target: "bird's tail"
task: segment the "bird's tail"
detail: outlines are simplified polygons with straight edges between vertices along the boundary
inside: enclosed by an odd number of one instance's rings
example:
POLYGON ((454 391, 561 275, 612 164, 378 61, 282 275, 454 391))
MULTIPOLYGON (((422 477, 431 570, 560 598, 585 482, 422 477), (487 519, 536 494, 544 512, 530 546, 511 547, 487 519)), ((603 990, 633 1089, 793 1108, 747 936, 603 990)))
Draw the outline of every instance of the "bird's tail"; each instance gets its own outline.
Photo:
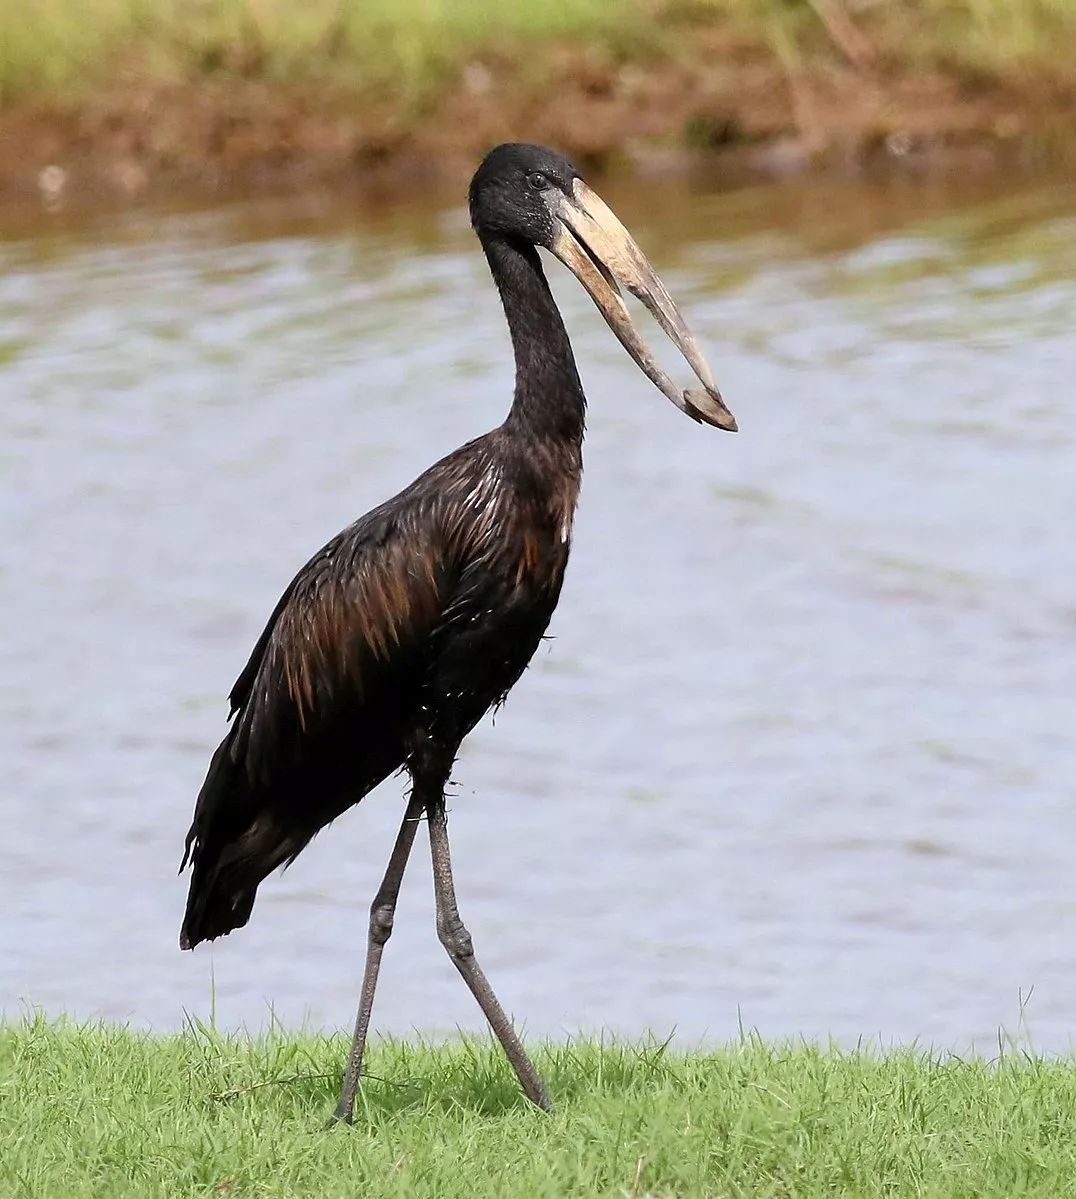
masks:
POLYGON ((191 861, 192 875, 179 946, 185 950, 244 926, 250 917, 259 883, 276 867, 292 859, 309 838, 300 838, 278 820, 273 806, 253 793, 243 768, 231 760, 230 738, 226 738, 214 755, 198 798, 180 871, 191 861))

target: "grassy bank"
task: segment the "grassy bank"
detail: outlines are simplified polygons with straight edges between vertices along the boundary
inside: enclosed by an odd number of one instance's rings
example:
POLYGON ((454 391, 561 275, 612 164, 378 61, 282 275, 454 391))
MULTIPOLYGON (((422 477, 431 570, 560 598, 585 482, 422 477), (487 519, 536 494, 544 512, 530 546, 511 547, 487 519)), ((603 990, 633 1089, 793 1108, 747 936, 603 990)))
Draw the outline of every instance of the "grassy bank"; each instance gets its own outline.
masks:
POLYGON ((155 1038, 108 1027, 77 1027, 36 1021, 0 1029, 0 1194, 6 1197, 233 1196, 503 1197, 780 1196, 1055 1196, 1069 1192, 1076 1170, 1076 1068, 1017 1054, 992 1064, 910 1051, 844 1054, 802 1046, 770 1047, 751 1039, 716 1053, 682 1055, 649 1046, 579 1044, 546 1047, 537 1054, 559 1108, 547 1117, 521 1101, 502 1059, 483 1043, 434 1047, 383 1043, 372 1056, 365 1100, 353 1128, 326 1130, 345 1046, 341 1039, 281 1034, 253 1041, 202 1032, 155 1038))
POLYGON ((490 5, 484 0, 369 0, 347 6, 332 0, 152 0, 49 0, 38 5, 0 5, 0 99, 57 88, 81 89, 106 79, 119 62, 138 58, 146 70, 164 77, 259 76, 283 82, 304 79, 386 87, 412 96, 439 85, 478 54, 521 55, 558 40, 571 40, 625 59, 670 50, 678 33, 719 25, 793 68, 828 52, 865 68, 874 57, 920 69, 946 65, 981 72, 1003 71, 1019 65, 1068 69, 1076 12, 1072 0, 852 0, 526 0, 516 5, 490 5))
POLYGON ((500 139, 526 136, 553 142, 592 165, 738 149, 779 169, 880 153, 899 158, 917 149, 978 138, 1004 142, 1068 129, 1076 90, 1076 0, 590 0, 524 0, 517 4, 489 4, 482 0, 304 0, 45 0, 35 4, 0 3, 0 188, 29 191, 84 186, 137 194, 161 183, 217 187, 287 183, 462 178, 482 149, 500 139))

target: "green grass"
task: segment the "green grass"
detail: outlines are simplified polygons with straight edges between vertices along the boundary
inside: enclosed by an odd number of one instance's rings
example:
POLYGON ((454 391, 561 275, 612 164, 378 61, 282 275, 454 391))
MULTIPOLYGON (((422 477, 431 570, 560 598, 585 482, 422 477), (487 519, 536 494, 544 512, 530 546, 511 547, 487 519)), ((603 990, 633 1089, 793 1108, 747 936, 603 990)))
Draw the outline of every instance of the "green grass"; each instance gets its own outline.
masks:
POLYGON ((963 1196, 976 1199, 1071 1195, 1076 1172, 1076 1068, 1069 1062, 1010 1053, 993 1063, 914 1051, 844 1053, 802 1045, 769 1046, 752 1037, 717 1052, 678 1054, 662 1046, 583 1042, 539 1048, 537 1059, 559 1106, 549 1117, 524 1103, 502 1058, 483 1041, 431 1046, 390 1042, 376 1046, 354 1128, 327 1128, 346 1044, 340 1038, 278 1033, 252 1040, 196 1029, 182 1035, 150 1036, 108 1026, 79 1026, 33 1019, 0 1028, 0 1194, 6 1199, 165 1197, 421 1197, 454 1198, 766 1196, 963 1196))
MULTIPOLYGON (((743 33, 764 36, 782 57, 781 46, 792 46, 797 59, 805 61, 820 54, 826 44, 845 55, 842 15, 861 36, 865 53, 901 65, 952 66, 975 70, 1002 70, 1024 63, 1065 63, 1059 39, 1070 47, 1076 31, 1076 0, 825 0, 679 0, 696 11, 718 15, 738 27, 743 33)), ((859 47, 854 39, 849 45, 853 52, 859 47)))
POLYGON ((0 0, 0 97, 97 83, 119 54, 138 59, 147 73, 161 79, 235 75, 280 80, 330 80, 358 89, 382 86, 407 91, 436 81, 478 49, 518 50, 527 45, 556 38, 614 38, 627 33, 643 12, 634 0, 524 0, 520 3, 489 3, 485 0, 364 0, 356 4, 335 0, 105 0, 0 0))
POLYGON ((514 3, 459 0, 179 0, 0 0, 0 98, 83 89, 109 77, 119 62, 159 80, 186 80, 225 75, 292 81, 334 81, 357 91, 383 88, 409 96, 455 75, 476 54, 503 52, 524 64, 537 44, 564 39, 631 57, 661 52, 700 24, 722 24, 789 66, 843 55, 841 30, 850 21, 862 35, 864 49, 898 68, 925 64, 988 72, 1023 64, 1067 68, 1076 36, 1076 0, 520 0, 514 3))

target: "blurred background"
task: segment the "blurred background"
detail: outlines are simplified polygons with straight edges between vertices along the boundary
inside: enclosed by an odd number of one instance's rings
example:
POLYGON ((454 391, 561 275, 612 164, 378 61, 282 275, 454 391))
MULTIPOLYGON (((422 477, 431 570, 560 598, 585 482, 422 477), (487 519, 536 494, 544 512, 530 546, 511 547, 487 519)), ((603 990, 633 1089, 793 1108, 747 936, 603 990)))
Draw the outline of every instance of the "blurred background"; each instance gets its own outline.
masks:
MULTIPOLYGON (((723 1040, 745 1025, 768 1036, 909 1041, 990 1052, 1002 1037, 1065 1050, 1076 1022, 1076 803, 1076 574, 1073 379, 1076 374, 1076 193, 1071 186, 1074 5, 1067 0, 745 0, 305 3, 189 0, 0 0, 0 752, 0 1006, 174 1028, 190 1013, 226 1026, 349 1025, 360 981, 368 906, 397 826, 404 780, 390 780, 263 885, 250 927, 191 956, 175 947, 187 880, 175 876, 194 797, 224 725, 227 693, 284 584, 327 537, 506 412, 514 374, 503 318, 464 208, 466 181, 482 151, 503 138, 547 141, 574 156, 634 234, 683 307, 742 426, 732 438, 684 422, 638 373, 570 276, 549 262, 591 404, 585 482, 568 579, 551 634, 505 708, 466 741, 450 808, 462 910, 499 995, 536 1036, 607 1030, 723 1040)), ((418 857, 407 879, 374 1017, 382 1033, 480 1028, 480 1016, 435 939, 429 871, 418 857)))

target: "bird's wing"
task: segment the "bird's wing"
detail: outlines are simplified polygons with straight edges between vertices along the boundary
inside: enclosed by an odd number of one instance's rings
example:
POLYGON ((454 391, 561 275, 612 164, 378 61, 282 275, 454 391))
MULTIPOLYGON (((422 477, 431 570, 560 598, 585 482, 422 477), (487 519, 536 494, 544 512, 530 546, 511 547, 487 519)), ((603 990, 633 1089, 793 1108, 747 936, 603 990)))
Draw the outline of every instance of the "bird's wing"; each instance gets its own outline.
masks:
POLYGON ((333 539, 302 568, 285 591, 229 697, 235 722, 229 741, 232 761, 244 765, 251 784, 267 783, 277 771, 299 763, 310 750, 367 703, 378 704, 380 690, 404 685, 411 671, 422 668, 423 651, 442 618, 451 578, 443 554, 439 552, 436 519, 420 504, 389 504, 371 512, 333 539))

